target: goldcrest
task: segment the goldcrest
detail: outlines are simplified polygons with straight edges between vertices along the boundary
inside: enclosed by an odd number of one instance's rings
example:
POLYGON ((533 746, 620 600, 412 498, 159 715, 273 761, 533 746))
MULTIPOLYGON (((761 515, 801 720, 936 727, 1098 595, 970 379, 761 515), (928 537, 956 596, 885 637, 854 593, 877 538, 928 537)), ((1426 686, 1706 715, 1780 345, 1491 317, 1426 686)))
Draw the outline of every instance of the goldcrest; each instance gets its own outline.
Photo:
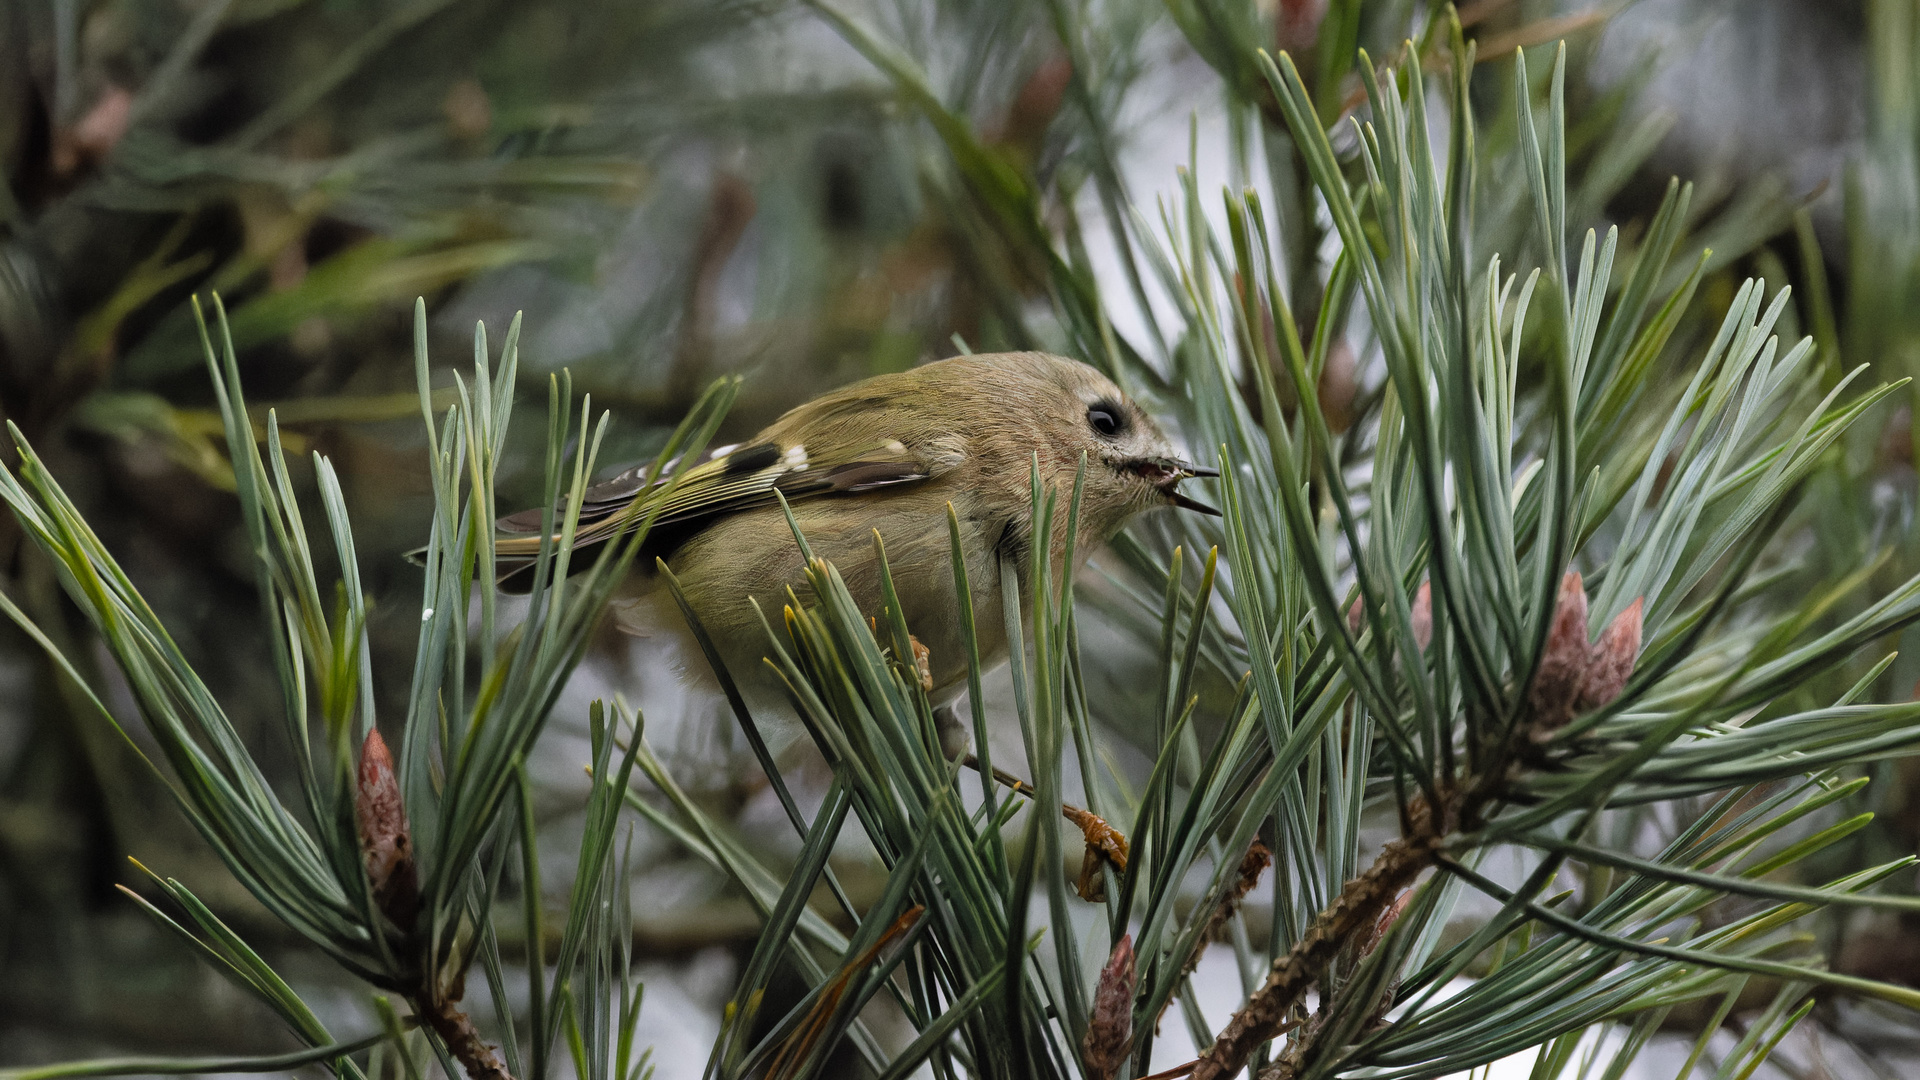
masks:
MULTIPOLYGON (((1084 363, 1041 352, 961 356, 850 384, 791 410, 745 443, 719 449, 675 484, 646 484, 647 466, 636 467, 584 492, 573 566, 590 565, 593 547, 627 534, 659 507, 637 563, 663 557, 737 680, 764 678, 767 634, 754 602, 776 627, 790 588, 804 601, 810 598, 801 554, 774 492, 783 495, 814 554, 834 563, 862 610, 877 616, 883 607, 873 534, 881 536, 906 625, 926 650, 936 704, 964 688, 968 663, 952 568, 948 505, 958 518, 983 662, 1004 660, 1002 566, 1018 575, 1023 606, 1031 600, 1032 471, 1037 458, 1040 480, 1068 497, 1084 455, 1086 469, 1073 551, 1082 561, 1139 512, 1164 505, 1217 513, 1177 491, 1181 479, 1218 473, 1180 460, 1160 426, 1100 373, 1084 363)), ((540 541, 542 511, 535 508, 499 520, 498 565, 502 589, 526 589, 540 541)), ((674 604, 643 603, 640 620, 679 623, 674 604)), ((1051 546, 1057 570, 1066 556, 1065 512, 1060 512, 1051 546)))

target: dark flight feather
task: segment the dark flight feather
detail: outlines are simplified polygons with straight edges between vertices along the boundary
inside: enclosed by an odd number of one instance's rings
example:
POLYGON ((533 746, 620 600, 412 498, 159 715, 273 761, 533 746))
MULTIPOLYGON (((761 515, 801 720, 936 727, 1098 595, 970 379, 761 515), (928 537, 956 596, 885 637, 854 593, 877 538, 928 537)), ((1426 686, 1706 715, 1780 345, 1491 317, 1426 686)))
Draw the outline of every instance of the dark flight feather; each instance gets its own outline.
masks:
MULTIPOLYGON (((645 483, 652 464, 632 468, 583 492, 571 569, 577 572, 591 566, 601 546, 634 530, 657 510, 657 515, 639 554, 642 566, 669 554, 695 532, 717 518, 774 503, 776 491, 790 502, 808 498, 856 494, 929 479, 936 470, 899 442, 870 447, 857 460, 812 464, 804 446, 784 448, 770 441, 734 449, 690 469, 675 482, 669 469, 651 487, 645 483)), ((544 511, 535 507, 499 518, 496 551, 499 587, 506 592, 524 592, 532 587, 532 568, 539 550, 544 511)))

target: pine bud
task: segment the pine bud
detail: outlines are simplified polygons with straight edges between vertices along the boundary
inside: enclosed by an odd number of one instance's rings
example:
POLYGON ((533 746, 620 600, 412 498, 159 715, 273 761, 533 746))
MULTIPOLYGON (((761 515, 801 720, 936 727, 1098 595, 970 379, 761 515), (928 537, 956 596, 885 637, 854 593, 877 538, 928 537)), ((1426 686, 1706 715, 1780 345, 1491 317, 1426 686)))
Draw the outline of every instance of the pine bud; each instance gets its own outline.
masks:
POLYGON ((1563 726, 1572 718, 1589 659, 1589 648, 1586 629, 1588 610, 1582 577, 1578 571, 1568 571, 1561 581, 1543 655, 1529 693, 1529 704, 1536 731, 1547 732, 1563 726))
MULTIPOLYGON (((1410 620, 1417 645, 1422 651, 1430 644, 1432 635, 1432 598, 1430 581, 1422 581, 1411 604, 1410 620)), ((1356 597, 1345 615, 1349 631, 1357 635, 1361 630, 1364 620, 1363 601, 1356 597)))
POLYGON ((1087 1080, 1111 1080, 1125 1062, 1130 1045, 1133 1001, 1136 983, 1135 958, 1130 934, 1121 937, 1112 950, 1109 960, 1102 968, 1096 990, 1088 1027, 1082 1043, 1082 1059, 1087 1080))
POLYGON ((402 930, 411 930, 419 909, 418 883, 407 819, 390 752, 378 730, 371 730, 364 743, 357 778, 356 816, 362 853, 375 900, 383 912, 402 930))
POLYGON ((1581 687, 1578 703, 1579 711, 1584 712, 1602 707, 1617 698, 1624 689, 1632 673, 1640 649, 1642 633, 1643 598, 1636 598, 1630 606, 1619 613, 1607 626, 1593 650, 1581 687))

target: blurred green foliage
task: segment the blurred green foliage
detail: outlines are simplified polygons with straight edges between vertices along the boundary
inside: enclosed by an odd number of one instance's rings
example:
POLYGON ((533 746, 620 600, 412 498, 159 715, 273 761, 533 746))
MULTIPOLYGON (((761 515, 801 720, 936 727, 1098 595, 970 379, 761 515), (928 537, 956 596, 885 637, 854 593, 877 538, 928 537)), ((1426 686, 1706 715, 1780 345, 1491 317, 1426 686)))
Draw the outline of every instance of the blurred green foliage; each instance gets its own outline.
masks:
MULTIPOLYGON (((431 501, 411 390, 406 309, 426 294, 438 356, 463 347, 472 319, 528 310, 523 380, 538 391, 559 366, 615 413, 602 460, 653 453, 715 374, 750 374, 723 439, 828 385, 966 348, 1053 348, 1122 372, 1144 399, 1209 431, 1180 392, 1199 355, 1140 241, 1172 232, 1199 246, 1200 190, 1268 184, 1287 309, 1299 325, 1334 328, 1307 342, 1329 424, 1339 431, 1379 412, 1384 382, 1359 309, 1329 261, 1333 229, 1256 56, 1286 47, 1348 166, 1355 149, 1342 117, 1368 110, 1353 58, 1428 63, 1443 51, 1434 4, 1207 0, 783 4, 765 0, 530 0, 524 3, 342 0, 16 0, 0 13, 0 411, 26 434, 253 742, 280 700, 267 643, 234 631, 260 609, 216 411, 186 300, 194 291, 223 293, 250 396, 274 403, 290 450, 326 450, 363 536, 372 680, 382 708, 402 708, 418 625, 409 601, 419 579, 395 557, 422 540, 431 501), (1223 117, 1226 175, 1186 175, 1186 198, 1154 206, 1128 162, 1140 138, 1184 135, 1168 100, 1223 117)), ((1660 150, 1668 119, 1637 107, 1642 80, 1593 87, 1582 78, 1597 25, 1542 2, 1463 4, 1483 177, 1469 215, 1473 248, 1529 267, 1592 226, 1621 225, 1617 266, 1673 256, 1656 294, 1681 290, 1645 363, 1660 382, 1672 358, 1701 352, 1752 272, 1795 287, 1779 328, 1813 335, 1828 385, 1862 362, 1882 381, 1914 373, 1920 266, 1920 17, 1905 0, 1864 2, 1866 139, 1837 190, 1817 204, 1761 174, 1670 192, 1660 150), (1571 33, 1564 236, 1544 237, 1522 182, 1511 53, 1571 33), (1815 212, 1840 196, 1841 229, 1815 212)), ((95 722, 73 687, 13 636, 0 669, 16 688, 0 772, 0 965, 14 973, 0 1009, 38 1027, 141 1036, 165 979, 86 984, 89 927, 109 924, 127 852, 162 864, 250 932, 274 926, 205 856, 144 771, 95 722)), ((1911 411, 1881 408, 1824 458, 1771 585, 1782 596, 1861 573, 1862 590, 1836 597, 1817 625, 1833 627, 1915 570, 1911 411)), ((116 685, 45 563, 10 525, 0 537, 6 588, 97 685, 116 685)), ((1826 875, 1911 852, 1920 838, 1920 804, 1889 783, 1892 813, 1807 864, 1826 875)), ((1123 574, 1084 589, 1135 657, 1159 648, 1123 574)), ((1919 948, 1920 927, 1856 921, 1825 932, 1871 964, 1919 948)), ((520 436, 502 452, 502 501, 538 499, 542 444, 520 436)), ((1233 705, 1228 665, 1210 662, 1197 677, 1211 726, 1233 705)), ((1118 553, 1140 571, 1182 539, 1150 523, 1118 553)), ((1873 685, 1879 699, 1901 698, 1920 673, 1920 650, 1909 648, 1873 685)), ((1831 699, 1865 668, 1802 687, 1795 708, 1831 699)), ((268 740, 263 768, 284 781, 295 760, 268 740)), ((1534 302, 1564 303, 1550 274, 1534 302)), ((1554 355, 1550 337, 1520 350, 1528 358, 1554 355)), ((1886 765, 1881 778, 1920 784, 1920 776, 1886 765)))

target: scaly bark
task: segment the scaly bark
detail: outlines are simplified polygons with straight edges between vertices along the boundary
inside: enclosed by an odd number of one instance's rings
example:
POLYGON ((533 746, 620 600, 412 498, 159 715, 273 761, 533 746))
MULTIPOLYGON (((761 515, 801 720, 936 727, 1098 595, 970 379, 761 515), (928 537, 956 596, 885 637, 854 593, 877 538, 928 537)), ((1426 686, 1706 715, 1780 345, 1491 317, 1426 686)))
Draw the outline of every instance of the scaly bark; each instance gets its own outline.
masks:
POLYGON ((438 1034, 454 1058, 460 1062, 470 1080, 514 1080, 491 1045, 485 1042, 467 1015, 456 1008, 453 1002, 420 1000, 415 1002, 415 1009, 420 1018, 438 1034))
POLYGON ((1434 859, 1457 818, 1457 799, 1448 798, 1437 816, 1422 802, 1411 807, 1408 834, 1388 844, 1369 869, 1349 882, 1288 953, 1276 959, 1266 981, 1223 1029, 1192 1071, 1193 1080, 1222 1080, 1240 1071, 1255 1048, 1280 1034, 1289 1014, 1330 965, 1345 944, 1371 928, 1393 902, 1434 859))

